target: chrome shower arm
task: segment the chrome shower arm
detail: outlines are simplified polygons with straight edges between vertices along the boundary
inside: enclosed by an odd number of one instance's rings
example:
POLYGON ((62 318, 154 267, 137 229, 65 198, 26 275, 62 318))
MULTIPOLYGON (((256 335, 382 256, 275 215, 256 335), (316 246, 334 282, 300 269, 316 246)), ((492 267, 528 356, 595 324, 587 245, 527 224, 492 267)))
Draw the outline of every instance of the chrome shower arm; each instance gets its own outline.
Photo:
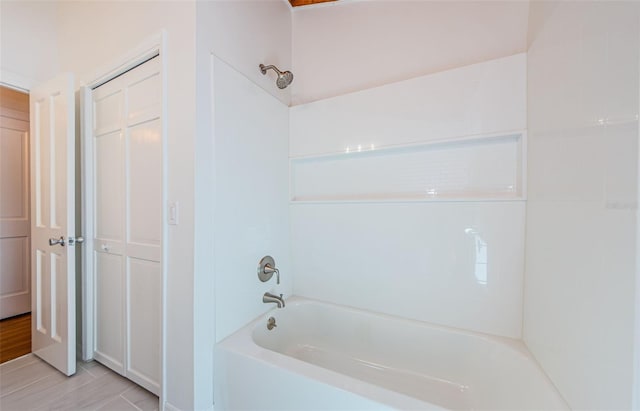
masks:
POLYGON ((272 69, 279 75, 281 75, 283 74, 276 66, 272 65, 265 66, 264 64, 260 64, 259 66, 262 74, 265 75, 267 71, 267 70, 272 69))

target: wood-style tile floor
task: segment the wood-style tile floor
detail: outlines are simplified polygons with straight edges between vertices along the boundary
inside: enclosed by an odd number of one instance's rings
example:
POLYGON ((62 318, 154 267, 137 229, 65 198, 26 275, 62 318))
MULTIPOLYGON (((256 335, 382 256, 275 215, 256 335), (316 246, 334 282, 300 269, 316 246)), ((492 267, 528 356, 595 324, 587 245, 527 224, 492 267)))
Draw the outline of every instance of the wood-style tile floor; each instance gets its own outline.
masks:
POLYGON ((78 362, 76 375, 67 377, 31 353, 0 365, 0 411, 61 410, 148 411, 158 410, 159 405, 158 397, 96 362, 78 362))

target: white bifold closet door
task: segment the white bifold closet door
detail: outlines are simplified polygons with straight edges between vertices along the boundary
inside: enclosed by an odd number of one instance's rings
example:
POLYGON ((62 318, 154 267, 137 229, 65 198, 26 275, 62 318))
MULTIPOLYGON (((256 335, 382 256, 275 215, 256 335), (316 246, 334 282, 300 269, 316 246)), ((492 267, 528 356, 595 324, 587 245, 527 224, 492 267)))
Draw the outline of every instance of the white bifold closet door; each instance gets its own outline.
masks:
POLYGON ((159 394, 161 369, 161 320, 162 178, 161 87, 160 60, 156 57, 93 90, 94 238, 95 329, 94 340, 94 358, 152 392, 159 394))

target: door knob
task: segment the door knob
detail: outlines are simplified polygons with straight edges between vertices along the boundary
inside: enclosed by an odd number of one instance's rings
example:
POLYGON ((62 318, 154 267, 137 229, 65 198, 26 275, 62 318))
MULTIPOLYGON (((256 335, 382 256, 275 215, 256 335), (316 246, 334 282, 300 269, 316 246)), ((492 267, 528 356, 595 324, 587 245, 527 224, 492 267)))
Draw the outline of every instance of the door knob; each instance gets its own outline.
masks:
POLYGON ((84 238, 82 236, 79 236, 75 237, 69 237, 68 240, 68 245, 71 246, 76 244, 80 244, 84 242, 84 238))
POLYGON ((65 246, 65 241, 63 236, 59 237, 61 238, 50 238, 49 241, 49 245, 52 246, 58 245, 65 246))

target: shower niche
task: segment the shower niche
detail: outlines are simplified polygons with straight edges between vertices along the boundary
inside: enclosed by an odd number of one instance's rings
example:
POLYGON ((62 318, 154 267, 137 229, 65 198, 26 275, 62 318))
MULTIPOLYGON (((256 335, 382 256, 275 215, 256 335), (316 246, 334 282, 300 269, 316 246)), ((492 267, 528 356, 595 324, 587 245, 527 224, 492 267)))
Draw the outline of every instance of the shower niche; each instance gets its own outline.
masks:
POLYGON ((456 200, 520 200, 524 198, 524 159, 523 155, 527 134, 523 131, 517 133, 476 137, 378 148, 374 144, 348 147, 342 153, 291 159, 291 200, 295 202, 336 201, 421 201, 456 200))

